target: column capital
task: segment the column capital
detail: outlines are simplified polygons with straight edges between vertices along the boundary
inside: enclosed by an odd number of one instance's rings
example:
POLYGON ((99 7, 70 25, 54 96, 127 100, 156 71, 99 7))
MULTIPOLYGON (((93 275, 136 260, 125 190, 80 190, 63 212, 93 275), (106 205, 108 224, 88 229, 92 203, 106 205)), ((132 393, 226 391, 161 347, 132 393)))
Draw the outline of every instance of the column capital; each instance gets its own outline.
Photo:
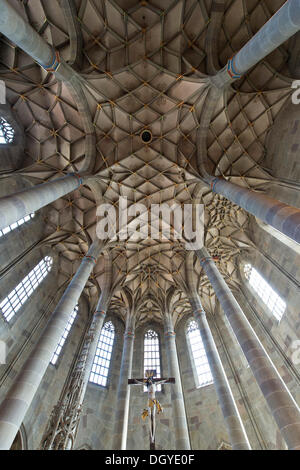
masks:
POLYGON ((174 331, 170 330, 168 332, 167 330, 164 334, 165 337, 176 337, 176 333, 174 331))
POLYGON ((232 80, 236 80, 241 78, 242 76, 243 75, 239 73, 235 70, 234 61, 235 57, 233 56, 228 60, 227 67, 227 72, 232 80))
POLYGON ((52 62, 48 65, 43 64, 39 62, 39 65, 43 67, 47 72, 55 72, 57 69, 60 63, 60 57, 59 52, 53 49, 53 58, 52 62))
POLYGON ((196 308, 194 311, 194 315, 206 315, 206 313, 204 309, 202 308, 196 308))
POLYGON ((127 329, 126 331, 125 329, 124 336, 126 338, 132 338, 132 340, 135 336, 135 334, 133 330, 131 329, 127 329))
POLYGON ((85 255, 84 258, 84 260, 89 261, 93 261, 96 265, 97 261, 97 258, 91 255, 85 255))
POLYGON ((106 314, 106 311, 104 310, 95 310, 94 315, 98 314, 104 316, 105 318, 106 314))
POLYGON ((203 266, 206 262, 211 261, 218 261, 219 259, 219 257, 217 256, 209 256, 207 257, 199 258, 200 262, 200 265, 203 266))
POLYGON ((213 258, 209 257, 205 257, 203 258, 198 259, 200 260, 201 267, 202 266, 206 263, 205 262, 212 260, 211 259, 213 258))
POLYGON ((212 192, 216 192, 215 189, 216 184, 221 180, 225 179, 223 178, 218 176, 216 177, 212 177, 212 178, 209 183, 209 184, 211 188, 212 192))
POLYGON ((83 177, 78 173, 70 173, 70 176, 74 176, 74 177, 78 178, 78 186, 77 190, 78 189, 83 185, 83 177))

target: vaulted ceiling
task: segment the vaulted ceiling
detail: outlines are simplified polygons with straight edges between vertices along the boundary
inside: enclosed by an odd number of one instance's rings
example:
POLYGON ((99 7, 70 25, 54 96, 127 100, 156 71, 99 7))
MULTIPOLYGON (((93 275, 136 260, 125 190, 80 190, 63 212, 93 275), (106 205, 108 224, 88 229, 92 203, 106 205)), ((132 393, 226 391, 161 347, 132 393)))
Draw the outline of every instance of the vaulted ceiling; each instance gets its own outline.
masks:
MULTIPOLYGON (((4 37, 1 38, 0 78, 6 80, 9 102, 25 130, 26 142, 22 167, 15 170, 36 183, 92 168, 93 182, 53 203, 46 219, 46 243, 51 244, 59 254, 61 280, 70 279, 95 236, 97 203, 105 202, 117 205, 119 196, 127 196, 129 204, 142 203, 148 208, 154 203, 185 204, 196 200, 205 204, 205 243, 211 253, 219 257, 218 266, 231 286, 238 282, 237 259, 242 251, 253 246, 248 227, 248 214, 219 195, 214 195, 201 179, 202 171, 197 152, 197 133, 201 126, 202 119, 211 102, 209 77, 218 71, 283 4, 285 0, 149 0, 75 0, 76 8, 70 8, 70 2, 65 0, 12 0, 13 5, 77 72, 87 105, 83 113, 78 112, 78 104, 66 84, 60 82, 4 37), (93 149, 88 148, 88 135, 85 121, 89 122, 94 139, 93 149), (152 133, 152 141, 144 144, 140 135, 145 128, 152 133)), ((240 184, 263 191, 270 177, 263 168, 266 135, 272 126, 275 118, 290 93, 289 48, 285 43, 235 84, 226 90, 216 104, 207 136, 206 170, 213 174, 222 175, 240 184)), ((151 318, 160 319, 161 301, 168 289, 174 289, 172 308, 176 319, 190 309, 184 293, 186 253, 181 242, 176 240, 140 240, 130 237, 124 241, 110 244, 116 292, 111 306, 121 313, 124 302, 124 286, 139 298, 139 317, 141 321, 151 318)), ((194 259, 199 291, 205 307, 213 311, 214 296, 198 262, 194 259)), ((86 287, 86 292, 95 304, 104 265, 100 260, 86 287)))

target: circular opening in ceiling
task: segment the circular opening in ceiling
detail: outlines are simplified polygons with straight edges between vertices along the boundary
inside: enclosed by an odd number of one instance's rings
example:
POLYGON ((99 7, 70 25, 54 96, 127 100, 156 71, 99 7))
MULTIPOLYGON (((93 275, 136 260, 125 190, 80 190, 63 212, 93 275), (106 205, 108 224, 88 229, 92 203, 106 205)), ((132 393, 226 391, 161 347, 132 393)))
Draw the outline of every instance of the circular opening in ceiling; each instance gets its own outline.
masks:
POLYGON ((152 135, 151 131, 147 130, 143 130, 145 131, 142 131, 141 136, 141 140, 142 138, 143 143, 150 143, 152 139, 152 135))

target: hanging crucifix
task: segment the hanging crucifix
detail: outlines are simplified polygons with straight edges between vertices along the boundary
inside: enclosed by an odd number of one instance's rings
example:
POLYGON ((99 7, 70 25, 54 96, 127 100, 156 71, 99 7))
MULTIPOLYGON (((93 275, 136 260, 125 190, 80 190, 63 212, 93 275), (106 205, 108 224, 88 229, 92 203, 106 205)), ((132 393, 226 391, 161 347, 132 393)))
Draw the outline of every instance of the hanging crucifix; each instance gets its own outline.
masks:
POLYGON ((142 385, 147 387, 148 397, 147 408, 144 409, 142 413, 142 419, 145 420, 148 416, 149 420, 150 449, 151 450, 155 450, 155 440, 156 418, 156 414, 160 414, 163 410, 162 406, 156 398, 156 388, 158 385, 170 383, 175 384, 175 378, 170 378, 166 379, 162 378, 156 378, 156 370, 147 370, 145 374, 146 377, 143 379, 128 379, 128 385, 142 385))

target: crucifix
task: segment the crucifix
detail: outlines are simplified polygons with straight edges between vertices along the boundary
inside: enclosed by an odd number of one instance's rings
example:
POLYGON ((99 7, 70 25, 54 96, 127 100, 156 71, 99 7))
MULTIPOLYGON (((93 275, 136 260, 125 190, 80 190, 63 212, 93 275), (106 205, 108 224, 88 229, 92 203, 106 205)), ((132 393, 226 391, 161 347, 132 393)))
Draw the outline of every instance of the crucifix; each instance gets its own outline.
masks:
POLYGON ((142 415, 142 419, 145 420, 148 416, 149 420, 150 449, 151 450, 155 450, 155 440, 156 418, 156 413, 159 414, 163 412, 163 408, 157 399, 155 395, 156 391, 156 387, 161 384, 175 383, 175 378, 170 378, 166 379, 162 378, 156 378, 156 370, 146 370, 144 379, 128 379, 128 385, 142 385, 147 387, 148 396, 147 407, 143 410, 142 415))

